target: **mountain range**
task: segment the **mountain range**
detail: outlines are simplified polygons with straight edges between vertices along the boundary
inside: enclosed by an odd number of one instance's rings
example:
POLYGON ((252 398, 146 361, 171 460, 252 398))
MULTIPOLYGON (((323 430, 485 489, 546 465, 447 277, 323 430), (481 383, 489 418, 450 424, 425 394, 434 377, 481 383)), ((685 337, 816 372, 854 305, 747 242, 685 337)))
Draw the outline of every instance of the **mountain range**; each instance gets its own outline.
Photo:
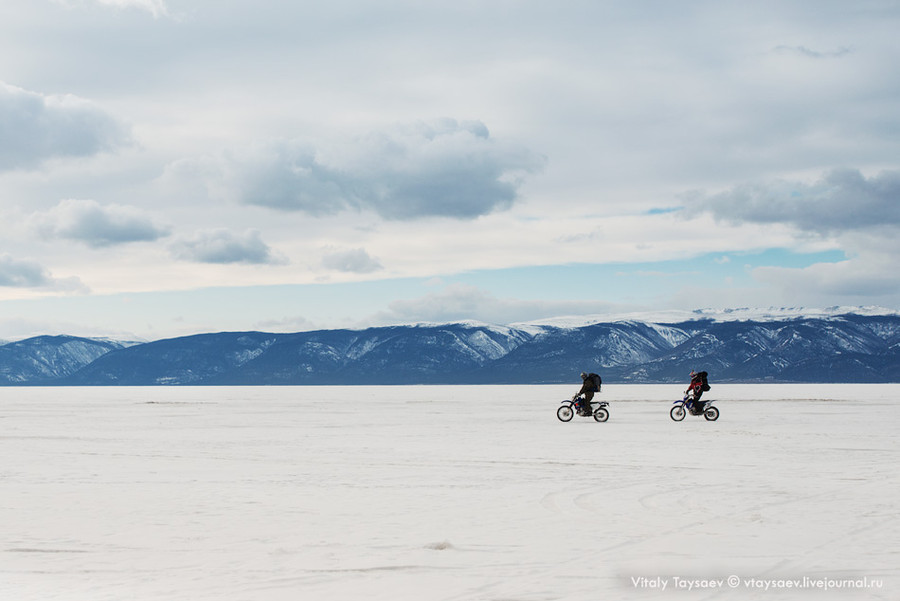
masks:
POLYGON ((706 370, 715 382, 900 382, 900 314, 859 311, 850 312, 694 314, 692 319, 664 322, 628 319, 568 324, 563 320, 505 326, 469 322, 378 327, 356 330, 343 329, 288 333, 242 332, 209 333, 141 343, 67 336, 41 336, 0 345, 0 385, 321 385, 578 383, 581 370, 600 373, 606 383, 665 383, 686 381, 690 370, 706 370))

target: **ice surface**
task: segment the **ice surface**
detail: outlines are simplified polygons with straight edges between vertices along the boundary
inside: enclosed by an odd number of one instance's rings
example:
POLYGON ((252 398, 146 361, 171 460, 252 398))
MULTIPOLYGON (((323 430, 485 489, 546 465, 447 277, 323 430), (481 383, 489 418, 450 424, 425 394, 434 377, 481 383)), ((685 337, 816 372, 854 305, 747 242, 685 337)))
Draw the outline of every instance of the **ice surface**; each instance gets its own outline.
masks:
POLYGON ((0 388, 0 599, 20 601, 185 600, 356 600, 879 599, 900 599, 900 385, 715 385, 705 398, 717 398, 722 417, 716 423, 689 416, 679 424, 668 419, 670 403, 681 396, 681 386, 605 386, 600 398, 610 402, 611 419, 603 425, 582 417, 565 424, 555 418, 556 407, 578 388, 574 385, 512 387, 0 388), (788 580, 814 587, 819 580, 869 585, 860 589, 787 589, 788 580), (741 578, 738 588, 712 582, 733 575, 741 578), (686 590, 692 578, 714 587, 686 590), (759 589, 766 582, 780 583, 780 588, 759 589))

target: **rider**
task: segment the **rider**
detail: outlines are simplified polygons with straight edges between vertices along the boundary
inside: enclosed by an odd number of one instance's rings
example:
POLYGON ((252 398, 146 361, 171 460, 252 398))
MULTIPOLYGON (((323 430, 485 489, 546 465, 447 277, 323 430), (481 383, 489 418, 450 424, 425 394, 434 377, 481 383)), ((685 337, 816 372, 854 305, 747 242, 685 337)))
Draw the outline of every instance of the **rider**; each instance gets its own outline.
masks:
POLYGON ((693 413, 699 410, 702 406, 699 402, 704 391, 708 391, 710 387, 707 380, 708 375, 706 371, 695 372, 692 370, 690 374, 691 380, 689 386, 684 394, 689 397, 688 408, 693 413))
POLYGON ((583 381, 582 388, 572 398, 573 401, 583 394, 584 399, 579 404, 578 411, 579 415, 587 416, 591 415, 591 407, 590 402, 593 397, 595 392, 600 392, 602 381, 600 376, 595 373, 591 373, 581 372, 581 377, 583 381))

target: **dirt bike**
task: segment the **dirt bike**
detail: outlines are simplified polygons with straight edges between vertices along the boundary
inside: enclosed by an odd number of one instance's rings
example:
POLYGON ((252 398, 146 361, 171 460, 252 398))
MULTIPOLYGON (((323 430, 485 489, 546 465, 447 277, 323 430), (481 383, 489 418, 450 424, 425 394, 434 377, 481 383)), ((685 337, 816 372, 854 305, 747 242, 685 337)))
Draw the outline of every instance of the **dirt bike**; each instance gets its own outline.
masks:
POLYGON ((696 416, 703 415, 707 421, 716 421, 719 416, 719 409, 711 405, 715 401, 695 401, 692 394, 688 391, 682 400, 676 401, 670 411, 670 416, 673 421, 682 421, 688 413, 696 416))
MULTIPOLYGON (((581 408, 585 401, 583 396, 579 396, 574 399, 569 399, 562 401, 562 405, 557 409, 557 416, 560 421, 569 423, 576 414, 576 405, 581 408)), ((607 421, 609 417, 608 402, 602 401, 591 401, 589 404, 592 411, 586 415, 578 413, 585 417, 591 417, 598 422, 603 422, 607 421)))

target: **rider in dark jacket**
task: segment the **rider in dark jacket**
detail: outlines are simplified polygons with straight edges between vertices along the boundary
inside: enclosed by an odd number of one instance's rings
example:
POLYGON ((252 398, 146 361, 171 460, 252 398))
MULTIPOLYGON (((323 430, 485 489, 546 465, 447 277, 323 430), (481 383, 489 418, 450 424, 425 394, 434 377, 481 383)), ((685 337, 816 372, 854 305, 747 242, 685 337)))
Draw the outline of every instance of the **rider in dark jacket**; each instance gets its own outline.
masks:
POLYGON ((590 402, 596 392, 600 392, 602 383, 601 377, 595 373, 591 373, 581 372, 581 377, 583 381, 582 389, 572 397, 573 401, 578 397, 583 395, 583 400, 580 404, 579 411, 579 415, 591 415, 591 407, 590 402))

